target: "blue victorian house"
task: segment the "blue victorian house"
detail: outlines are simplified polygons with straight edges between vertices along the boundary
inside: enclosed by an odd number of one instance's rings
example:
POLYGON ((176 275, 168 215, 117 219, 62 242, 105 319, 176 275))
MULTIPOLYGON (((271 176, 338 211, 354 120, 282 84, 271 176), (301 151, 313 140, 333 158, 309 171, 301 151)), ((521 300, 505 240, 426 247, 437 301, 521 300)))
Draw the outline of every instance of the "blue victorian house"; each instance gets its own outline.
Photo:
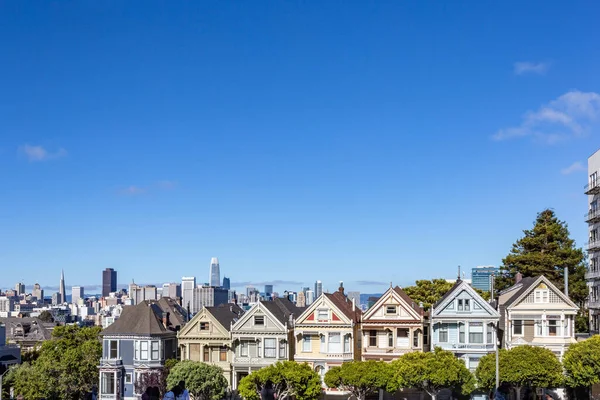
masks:
POLYGON ((466 365, 471 371, 475 370, 481 358, 488 353, 495 351, 497 345, 496 336, 496 330, 499 320, 499 313, 486 301, 465 281, 458 279, 454 286, 432 307, 430 316, 432 331, 432 349, 438 347, 452 352, 458 357, 464 360, 466 365))
POLYGON ((167 359, 176 358, 178 349, 176 334, 182 324, 184 311, 168 299, 161 299, 161 302, 143 302, 135 306, 125 306, 119 319, 102 331, 103 351, 99 366, 100 380, 99 399, 138 399, 144 390, 143 381, 152 374, 161 372, 167 359))

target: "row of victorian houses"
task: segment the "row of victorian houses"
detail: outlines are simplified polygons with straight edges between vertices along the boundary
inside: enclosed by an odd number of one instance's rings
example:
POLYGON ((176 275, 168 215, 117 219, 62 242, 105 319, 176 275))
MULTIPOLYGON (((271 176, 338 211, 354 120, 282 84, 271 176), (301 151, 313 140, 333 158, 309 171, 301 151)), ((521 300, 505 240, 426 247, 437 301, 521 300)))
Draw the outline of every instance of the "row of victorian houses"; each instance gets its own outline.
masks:
POLYGON ((464 360, 471 370, 475 369, 482 356, 495 350, 497 345, 507 348, 527 344, 550 348, 559 358, 574 340, 574 320, 578 307, 546 278, 518 278, 514 285, 500 294, 497 305, 488 303, 465 281, 460 280, 427 312, 399 287, 390 287, 369 310, 363 313, 357 305, 345 296, 343 286, 336 293, 324 293, 307 308, 299 308, 287 299, 276 298, 272 301, 261 301, 245 312, 235 304, 205 308, 186 323, 183 310, 174 302, 162 301, 126 307, 120 319, 103 331, 103 355, 100 367, 100 399, 138 398, 135 382, 141 373, 162 366, 167 358, 207 362, 221 367, 232 390, 236 389, 241 378, 261 368, 281 360, 293 360, 307 363, 322 376, 331 368, 352 360, 376 360, 391 361, 408 352, 429 350, 438 347, 451 351, 464 360))

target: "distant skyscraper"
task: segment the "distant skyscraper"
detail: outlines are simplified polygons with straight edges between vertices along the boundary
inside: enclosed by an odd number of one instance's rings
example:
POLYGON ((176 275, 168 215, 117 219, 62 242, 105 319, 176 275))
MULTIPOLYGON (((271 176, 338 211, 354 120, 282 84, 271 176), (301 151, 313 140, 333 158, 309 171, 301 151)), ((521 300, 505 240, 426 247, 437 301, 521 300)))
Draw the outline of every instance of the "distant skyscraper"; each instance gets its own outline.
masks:
POLYGON ((157 287, 154 285, 147 285, 143 287, 143 300, 157 300, 158 298, 157 291, 157 287))
POLYGON ((38 283, 35 283, 32 290, 32 296, 36 298, 38 300, 42 302, 43 302, 44 298, 44 291, 38 283))
POLYGON ((194 306, 194 290, 196 286, 196 277, 182 277, 182 283, 181 287, 182 295, 182 307, 187 310, 189 306, 190 309, 194 306))
POLYGON ((178 300, 181 296, 181 285, 176 283, 165 283, 163 286, 162 297, 168 297, 174 300, 178 300))
POLYGON ((246 287, 246 296, 249 297, 253 294, 256 290, 254 286, 249 285, 247 286, 246 287))
POLYGON ((191 307, 191 312, 196 313, 201 311, 203 307, 213 307, 228 303, 229 299, 229 291, 225 289, 220 287, 206 286, 199 286, 194 289, 194 303, 191 307))
POLYGON ((212 259, 211 257, 210 274, 210 286, 216 287, 220 287, 221 285, 220 274, 220 268, 218 258, 214 257, 212 259))
POLYGON ((297 293, 297 297, 296 306, 299 307, 305 307, 306 305, 306 300, 305 293, 302 291, 301 291, 297 293))
POLYGON ((224 277, 222 287, 229 290, 231 289, 230 280, 230 278, 226 277, 224 277))
POLYGON ((57 305, 61 304, 61 296, 60 292, 57 292, 52 295, 52 301, 51 299, 52 305, 57 305))
POLYGON ((322 290, 322 282, 319 280, 318 279, 315 283, 315 298, 317 298, 321 295, 323 291, 322 290))
POLYGON ((61 304, 65 302, 66 302, 66 293, 64 275, 64 270, 61 270, 61 275, 59 288, 60 298, 60 302, 61 304))
POLYGON ((310 290, 307 290, 305 294, 305 302, 306 306, 307 306, 311 305, 314 301, 315 300, 314 295, 314 291, 310 290))
POLYGON ((273 293, 273 285, 265 285, 264 292, 265 292, 265 296, 270 297, 273 293))
POLYGON ((15 287, 16 295, 19 296, 25 294, 25 285, 22 283, 17 283, 15 287))
POLYGON ((491 275, 498 275, 499 271, 499 268, 491 266, 486 266, 482 267, 478 267, 472 268, 471 287, 484 291, 490 291, 491 287, 491 275))
POLYGON ((102 290, 102 297, 108 297, 111 292, 117 292, 117 272, 112 268, 107 268, 103 271, 102 290))
POLYGON ((73 286, 72 289, 71 303, 74 304, 78 304, 79 300, 80 299, 84 299, 84 287, 78 286, 73 286))

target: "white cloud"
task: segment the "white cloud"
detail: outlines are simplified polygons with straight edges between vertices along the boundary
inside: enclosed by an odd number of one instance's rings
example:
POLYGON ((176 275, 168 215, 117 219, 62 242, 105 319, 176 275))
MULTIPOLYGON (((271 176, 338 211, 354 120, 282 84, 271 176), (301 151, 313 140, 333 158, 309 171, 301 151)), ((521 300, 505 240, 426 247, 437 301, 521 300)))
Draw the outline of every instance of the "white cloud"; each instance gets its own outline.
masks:
POLYGON ((569 166, 561 170, 561 174, 566 175, 568 175, 577 172, 584 171, 587 169, 586 168, 581 162, 577 161, 578 162, 575 162, 569 166))
POLYGON ((533 73, 543 75, 548 69, 550 65, 549 63, 541 62, 537 63, 533 62, 514 62, 514 73, 517 75, 521 75, 529 73, 533 73))
POLYGON ((37 162, 46 161, 63 157, 67 155, 67 151, 63 148, 59 148, 59 149, 53 152, 49 151, 42 146, 34 146, 27 144, 19 147, 19 152, 24 156, 31 162, 37 162))
POLYGON ((499 141, 516 138, 527 137, 549 144, 553 144, 570 137, 578 137, 586 135, 597 122, 600 115, 600 94, 593 92, 570 91, 547 104, 542 106, 536 111, 529 111, 523 116, 521 124, 517 126, 501 129, 492 136, 493 139, 499 141))
POLYGON ((132 185, 120 190, 120 194, 124 195, 133 196, 143 194, 147 191, 146 190, 145 188, 133 185, 132 185))
POLYGON ((177 182, 168 180, 157 181, 156 185, 159 189, 166 190, 171 190, 176 188, 177 184, 177 182))

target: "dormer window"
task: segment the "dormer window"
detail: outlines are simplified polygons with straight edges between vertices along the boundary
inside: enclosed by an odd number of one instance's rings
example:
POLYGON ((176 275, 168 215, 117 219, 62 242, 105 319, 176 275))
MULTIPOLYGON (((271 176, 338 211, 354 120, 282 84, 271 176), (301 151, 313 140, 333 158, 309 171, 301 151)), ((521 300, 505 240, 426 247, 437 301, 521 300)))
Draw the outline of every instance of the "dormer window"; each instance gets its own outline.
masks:
POLYGON ((458 303, 457 308, 458 311, 470 311, 470 300, 468 299, 458 299, 457 302, 458 303))
POLYGON ((397 313, 397 307, 394 305, 387 305, 386 308, 386 314, 389 315, 396 315, 397 313))
POLYGON ((543 284, 542 282, 535 290, 534 295, 534 299, 535 303, 548 303, 549 301, 549 291, 547 285, 543 284))

